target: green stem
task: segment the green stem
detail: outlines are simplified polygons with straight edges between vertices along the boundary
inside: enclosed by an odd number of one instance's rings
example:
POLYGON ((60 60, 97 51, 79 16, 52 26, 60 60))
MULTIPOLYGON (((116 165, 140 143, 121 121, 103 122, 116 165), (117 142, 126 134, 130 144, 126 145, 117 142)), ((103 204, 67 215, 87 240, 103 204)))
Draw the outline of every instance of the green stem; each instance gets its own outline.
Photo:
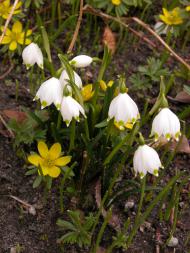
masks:
POLYGON ((76 126, 76 121, 73 119, 71 123, 70 132, 70 139, 69 152, 69 154, 74 147, 75 145, 75 136, 76 132, 75 134, 76 126))
POLYGON ((61 126, 62 121, 62 117, 60 112, 58 113, 57 124, 57 130, 59 130, 61 126))
POLYGON ((146 178, 146 176, 142 179, 141 184, 141 195, 139 204, 137 213, 135 221, 135 223, 136 225, 139 221, 139 219, 141 215, 141 211, 143 203, 145 192, 146 178))
POLYGON ((92 253, 96 253, 102 238, 103 234, 108 223, 110 219, 112 214, 112 210, 110 209, 107 214, 105 219, 104 220, 104 221, 99 231, 95 245, 94 250, 93 248, 92 253))
POLYGON ((170 189, 175 182, 184 174, 180 173, 172 178, 169 182, 157 196, 153 199, 151 203, 143 214, 138 220, 138 222, 134 225, 132 230, 127 240, 126 249, 129 247, 140 226, 140 225, 144 223, 144 222, 147 218, 151 212, 152 210, 155 206, 170 189))
POLYGON ((63 199, 63 192, 65 191, 63 191, 66 180, 69 176, 71 171, 72 171, 75 166, 76 166, 77 162, 74 162, 71 167, 70 166, 66 172, 65 172, 64 176, 61 181, 60 190, 60 209, 62 214, 64 210, 63 199))
MULTIPOLYGON (((104 165, 108 164, 114 156, 120 149, 128 140, 131 136, 131 133, 128 133, 123 139, 120 143, 119 142, 112 151, 106 158, 104 162, 104 165)), ((139 128, 139 124, 137 123, 134 128, 134 132, 133 130, 132 135, 135 135, 139 128)))

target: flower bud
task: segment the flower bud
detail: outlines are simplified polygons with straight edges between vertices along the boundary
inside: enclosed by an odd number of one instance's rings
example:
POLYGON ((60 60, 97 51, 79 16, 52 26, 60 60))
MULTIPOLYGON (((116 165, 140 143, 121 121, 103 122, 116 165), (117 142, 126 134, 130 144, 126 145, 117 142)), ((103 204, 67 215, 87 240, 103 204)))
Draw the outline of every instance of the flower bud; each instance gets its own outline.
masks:
POLYGON ((83 68, 88 66, 92 63, 93 59, 90 57, 86 55, 81 55, 74 57, 70 62, 70 64, 77 68, 83 68))

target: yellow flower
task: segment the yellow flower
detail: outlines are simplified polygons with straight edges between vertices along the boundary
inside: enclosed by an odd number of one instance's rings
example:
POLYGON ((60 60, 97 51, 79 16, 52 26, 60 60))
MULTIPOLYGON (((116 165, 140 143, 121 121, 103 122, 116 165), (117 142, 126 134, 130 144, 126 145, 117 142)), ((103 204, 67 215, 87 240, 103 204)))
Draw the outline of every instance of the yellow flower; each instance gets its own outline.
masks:
POLYGON ((183 20, 181 16, 180 15, 180 10, 182 10, 178 7, 176 8, 172 9, 174 10, 169 11, 164 8, 163 9, 163 14, 165 15, 159 15, 160 19, 165 23, 168 25, 178 25, 183 23, 183 20))
POLYGON ((58 143, 53 144, 49 150, 48 149, 47 145, 42 141, 41 140, 38 144, 38 150, 40 155, 36 154, 33 154, 28 156, 28 160, 29 162, 37 167, 40 166, 41 168, 42 169, 38 171, 40 175, 40 172, 42 172, 43 176, 48 175, 51 177, 55 178, 59 176, 61 172, 61 168, 60 170, 59 166, 64 166, 68 164, 71 160, 71 156, 61 156, 61 145, 58 143))
POLYGON ((186 11, 190 11, 190 6, 187 6, 186 9, 186 11))
POLYGON ((113 80, 110 80, 106 85, 105 81, 101 80, 100 79, 99 84, 100 86, 103 91, 106 91, 107 89, 107 87, 112 87, 112 86, 114 82, 113 80))
POLYGON ((121 0, 112 0, 112 4, 118 6, 121 4, 121 0))
MULTIPOLYGON (((5 0, 1 2, 0 5, 0 17, 5 18, 3 19, 7 19, 11 11, 12 7, 12 5, 10 5, 10 0, 5 0)), ((19 9, 22 4, 22 3, 23 2, 19 1, 16 6, 15 10, 14 10, 13 14, 17 14, 21 12, 21 10, 19 9)))
MULTIPOLYGON (((11 30, 7 28, 6 31, 5 35, 2 41, 2 44, 9 44, 9 48, 12 52, 13 51, 17 48, 17 44, 19 44, 23 45, 23 44, 27 45, 31 43, 31 40, 28 38, 26 38, 32 34, 32 30, 30 29, 26 31, 26 36, 25 33, 23 30, 22 23, 18 21, 16 21, 13 25, 11 30), (24 40, 25 38, 25 42, 24 40)), ((1 31, 3 31, 4 27, 1 27, 1 31)))
POLYGON ((83 97, 83 100, 86 101, 90 100, 93 96, 94 95, 94 91, 92 91, 93 87, 92 88, 92 84, 89 84, 83 87, 81 92, 83 97))

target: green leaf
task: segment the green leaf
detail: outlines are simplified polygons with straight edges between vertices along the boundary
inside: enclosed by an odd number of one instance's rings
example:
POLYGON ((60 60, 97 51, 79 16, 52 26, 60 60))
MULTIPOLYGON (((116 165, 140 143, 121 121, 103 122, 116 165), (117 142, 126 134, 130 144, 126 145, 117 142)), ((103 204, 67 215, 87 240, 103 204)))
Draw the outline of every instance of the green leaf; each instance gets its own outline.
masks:
POLYGON ((102 128, 107 126, 108 124, 108 120, 106 119, 101 122, 95 125, 96 128, 102 128))
POLYGON ((33 188, 36 188, 41 184, 42 180, 43 177, 38 175, 34 181, 33 184, 33 188))
POLYGON ((27 176, 35 174, 37 172, 37 168, 33 168, 35 169, 31 169, 26 172, 25 175, 27 175, 27 176))

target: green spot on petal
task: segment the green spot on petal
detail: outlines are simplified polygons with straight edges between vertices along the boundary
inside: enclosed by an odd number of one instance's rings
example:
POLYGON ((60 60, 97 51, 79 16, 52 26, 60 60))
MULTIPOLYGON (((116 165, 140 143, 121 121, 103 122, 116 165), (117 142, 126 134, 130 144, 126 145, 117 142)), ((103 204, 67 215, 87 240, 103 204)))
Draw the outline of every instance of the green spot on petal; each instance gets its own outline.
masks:
POLYGON ((169 141, 171 138, 171 134, 167 133, 165 136, 165 138, 169 141))
POLYGON ((47 106, 47 102, 46 101, 42 101, 41 105, 42 105, 43 108, 47 106))
POLYGON ((75 65, 76 63, 76 61, 70 61, 71 66, 72 65, 75 65))
POLYGON ((65 121, 65 122, 67 126, 68 128, 70 124, 70 121, 66 120, 65 121))
POLYGON ((158 176, 158 169, 155 169, 153 172, 154 175, 157 176, 158 176))
POLYGON ((57 111, 58 110, 60 110, 61 106, 61 104, 56 104, 57 111))
POLYGON ((159 137, 158 133, 154 133, 154 140, 157 141, 158 141, 159 137))
POLYGON ((176 142, 177 141, 179 141, 179 137, 181 136, 181 132, 177 132, 175 135, 176 142))
POLYGON ((143 172, 140 172, 140 178, 142 179, 145 175, 143 172))

